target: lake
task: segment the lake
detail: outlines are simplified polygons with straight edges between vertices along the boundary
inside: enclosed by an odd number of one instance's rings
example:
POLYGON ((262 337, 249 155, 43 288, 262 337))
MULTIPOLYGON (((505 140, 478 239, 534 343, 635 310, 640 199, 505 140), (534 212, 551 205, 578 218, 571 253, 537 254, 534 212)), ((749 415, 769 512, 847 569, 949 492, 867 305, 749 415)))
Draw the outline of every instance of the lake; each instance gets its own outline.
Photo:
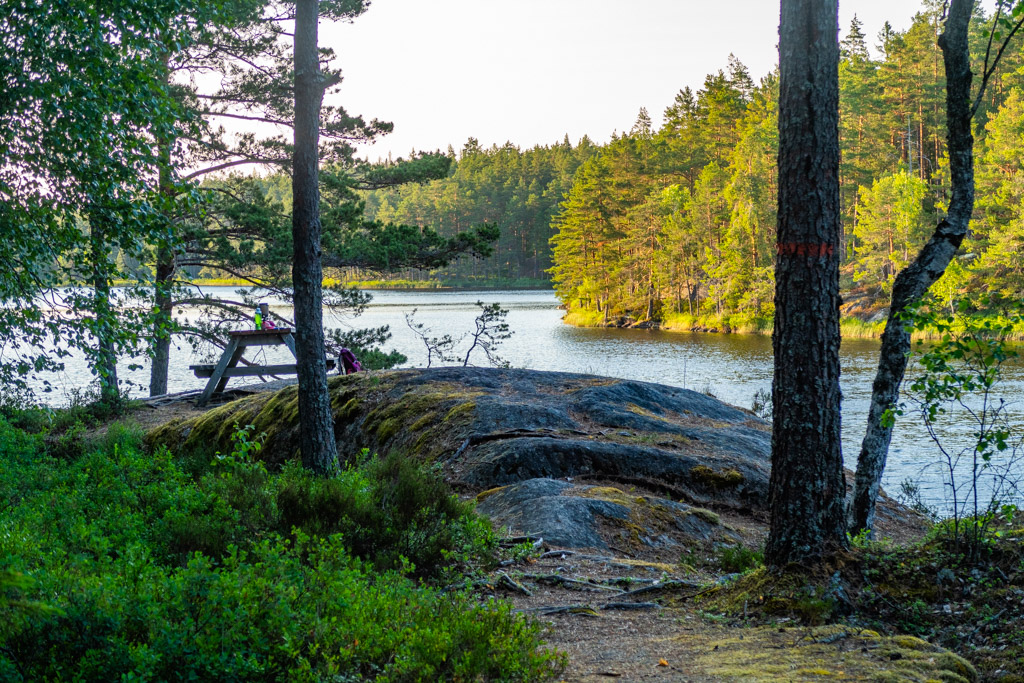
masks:
MULTIPOLYGON (((469 331, 478 312, 475 301, 497 302, 509 311, 507 321, 514 334, 497 351, 515 367, 585 373, 662 383, 710 393, 729 403, 748 408, 756 391, 770 389, 772 374, 772 350, 769 336, 683 333, 661 331, 575 328, 561 323, 562 312, 552 291, 374 291, 374 301, 362 316, 354 320, 325 315, 328 326, 391 327, 393 338, 388 346, 408 356, 408 367, 426 365, 426 352, 421 342, 406 325, 404 315, 416 309, 415 319, 430 328, 434 336, 451 333, 454 337, 469 331)), ((903 479, 917 480, 925 502, 944 508, 947 495, 937 460, 939 455, 918 417, 909 415, 897 423, 883 486, 894 495, 903 479)), ((842 345, 843 445, 846 465, 854 468, 868 408, 879 346, 876 340, 846 340, 842 345)), ((201 388, 206 384, 188 371, 189 364, 211 360, 210 355, 194 354, 188 345, 182 344, 171 352, 170 392, 201 388)), ((88 385, 92 378, 80 358, 71 358, 55 385, 66 390, 88 385)), ((1011 401, 1024 396, 1024 368, 1018 365, 1007 369, 1004 396, 1011 401)), ((146 395, 149 362, 144 358, 135 361, 146 367, 130 372, 122 362, 121 377, 136 383, 132 395, 146 395)), ((944 431, 945 438, 968 444, 971 432, 968 421, 944 431)), ((288 362, 287 350, 277 349, 266 352, 266 361, 288 362)), ((1024 423, 1020 404, 1010 406, 1019 425, 1024 423)), ((212 294, 232 294, 233 288, 202 288, 212 294)), ((281 303, 268 299, 272 308, 291 317, 281 303)), ((476 364, 486 364, 482 354, 474 358, 476 364)), ((52 399, 57 405, 66 399, 59 394, 52 399)))

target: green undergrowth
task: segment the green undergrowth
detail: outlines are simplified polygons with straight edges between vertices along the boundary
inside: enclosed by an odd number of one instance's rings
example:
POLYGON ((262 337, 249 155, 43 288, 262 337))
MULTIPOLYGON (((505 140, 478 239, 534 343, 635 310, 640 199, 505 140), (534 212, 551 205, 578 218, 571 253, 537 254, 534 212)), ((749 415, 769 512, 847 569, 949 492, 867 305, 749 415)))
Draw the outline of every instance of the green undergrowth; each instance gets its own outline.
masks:
POLYGON ((238 430, 233 451, 208 459, 173 456, 165 448, 146 453, 138 431, 114 424, 102 439, 56 449, 46 433, 21 430, 0 418, 0 681, 198 680, 203 681, 407 681, 546 680, 558 674, 563 658, 542 648, 538 627, 499 602, 480 604, 468 594, 437 588, 491 563, 497 542, 488 525, 450 494, 435 474, 397 456, 375 458, 364 452, 333 478, 315 478, 293 462, 274 473, 253 457, 260 443, 250 430, 238 430))
POLYGON ((957 550, 940 522, 923 542, 898 547, 889 542, 854 539, 854 548, 811 573, 797 565, 781 571, 760 567, 719 585, 698 598, 699 608, 719 619, 746 625, 782 624, 815 626, 829 624, 869 629, 890 637, 905 637, 928 642, 929 647, 948 649, 970 662, 970 669, 960 670, 941 680, 998 680, 1004 683, 1024 683, 1024 537, 1019 511, 1015 519, 1002 519, 991 528, 979 556, 973 561, 957 550))
POLYGON ((729 315, 707 315, 667 314, 662 323, 662 330, 687 332, 695 329, 702 331, 715 330, 721 332, 744 334, 770 334, 772 327, 771 319, 754 315, 737 313, 729 315))
POLYGON ((1024 532, 1022 515, 1019 511, 1012 521, 1000 520, 989 529, 977 560, 969 561, 955 549, 941 522, 924 542, 908 547, 898 547, 885 543, 868 543, 857 549, 859 561, 850 573, 850 582, 856 589, 857 618, 867 624, 912 634, 957 652, 968 658, 984 677, 1007 683, 1024 683, 1024 532))
POLYGON ((605 323, 605 319, 603 313, 589 309, 585 309, 571 308, 562 319, 565 324, 580 327, 602 327, 605 323))

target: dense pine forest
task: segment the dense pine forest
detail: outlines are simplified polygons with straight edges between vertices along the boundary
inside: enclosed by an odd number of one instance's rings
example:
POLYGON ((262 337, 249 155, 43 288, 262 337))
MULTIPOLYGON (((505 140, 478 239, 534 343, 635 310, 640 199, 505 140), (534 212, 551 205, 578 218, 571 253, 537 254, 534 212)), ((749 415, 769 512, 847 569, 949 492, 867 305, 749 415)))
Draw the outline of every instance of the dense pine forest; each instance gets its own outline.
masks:
MULTIPOLYGON (((472 138, 455 158, 447 178, 366 193, 367 213, 381 221, 432 225, 445 235, 482 221, 496 224, 502 231, 493 256, 482 262, 465 259, 435 274, 443 279, 497 279, 508 282, 550 277, 574 324, 645 324, 651 321, 688 328, 698 324, 748 330, 763 328, 772 315, 777 143, 777 73, 755 80, 739 60, 731 58, 723 70, 708 75, 700 89, 683 88, 664 112, 664 123, 657 130, 644 109, 630 129, 599 146, 586 139, 523 151, 510 143, 483 150, 472 138)), ((908 262, 941 217, 949 194, 945 151, 945 84, 938 39, 941 3, 927 1, 909 29, 901 33, 886 25, 873 42, 855 18, 842 40, 840 130, 842 148, 843 282, 848 313, 868 317, 886 303, 894 276, 908 262)), ((989 288, 1020 296, 1024 291, 1024 261, 1017 254, 1024 245, 1024 57, 1019 36, 1005 53, 976 116, 978 203, 970 237, 938 287, 940 296, 952 302, 958 293, 989 288)), ((980 60, 989 47, 985 18, 979 11, 974 21, 972 48, 980 60)))
MULTIPOLYGON (((379 221, 434 226, 441 234, 450 235, 480 223, 496 224, 501 234, 494 246, 494 254, 487 259, 462 259, 433 275, 445 282, 547 285, 552 264, 550 243, 552 219, 572 187, 578 170, 602 149, 586 137, 574 146, 567 137, 559 144, 522 150, 510 143, 485 149, 471 137, 457 155, 450 147, 447 154, 453 163, 448 177, 431 182, 366 193, 367 214, 379 221)), ((417 277, 417 273, 406 273, 405 277, 417 277)))

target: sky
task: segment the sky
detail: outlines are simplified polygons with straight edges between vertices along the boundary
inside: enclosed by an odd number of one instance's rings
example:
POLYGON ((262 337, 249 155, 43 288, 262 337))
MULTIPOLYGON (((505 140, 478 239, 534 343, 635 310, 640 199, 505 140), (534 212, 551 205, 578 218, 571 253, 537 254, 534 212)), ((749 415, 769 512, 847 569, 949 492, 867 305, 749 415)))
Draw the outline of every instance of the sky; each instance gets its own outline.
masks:
MULTIPOLYGON (((431 0, 373 0, 369 10, 350 24, 321 25, 320 44, 335 49, 345 80, 327 102, 343 106, 352 114, 394 122, 394 132, 360 151, 370 159, 407 156, 411 150, 460 149, 471 135, 486 147, 510 141, 523 148, 558 142, 567 134, 574 144, 585 134, 596 142, 606 142, 614 131, 629 131, 641 107, 646 107, 657 127, 677 91, 687 86, 699 90, 707 74, 726 68, 729 54, 735 54, 757 81, 777 64, 779 0, 615 0, 431 0)), ((871 46, 886 19, 898 30, 908 28, 921 0, 848 0, 840 3, 840 34, 844 37, 856 12, 871 46)))

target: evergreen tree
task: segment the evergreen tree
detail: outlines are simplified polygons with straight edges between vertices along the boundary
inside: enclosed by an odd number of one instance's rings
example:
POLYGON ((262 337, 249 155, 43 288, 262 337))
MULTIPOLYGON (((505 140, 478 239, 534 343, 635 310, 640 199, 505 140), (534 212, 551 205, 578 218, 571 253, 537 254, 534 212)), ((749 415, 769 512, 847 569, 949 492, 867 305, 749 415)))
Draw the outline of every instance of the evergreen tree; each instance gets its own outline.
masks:
POLYGON ((841 234, 839 198, 838 80, 839 46, 835 36, 838 7, 834 0, 783 0, 780 28, 779 193, 775 308, 772 455, 770 487, 771 526, 765 550, 765 563, 778 568, 793 562, 818 562, 847 545, 843 504, 846 490, 841 450, 839 364, 839 245, 841 234))
POLYGON ((840 42, 842 60, 855 60, 868 61, 870 57, 867 47, 865 34, 863 32, 863 24, 858 18, 856 14, 854 14, 847 37, 840 42))
POLYGON ((982 250, 975 272, 991 287, 999 288, 1008 296, 1020 299, 1024 294, 1024 186, 1024 148, 1021 143, 1024 138, 1024 90, 1015 89, 1011 92, 1001 109, 989 121, 986 127, 985 147, 979 158, 979 170, 977 178, 981 219, 975 225, 976 238, 982 250))
POLYGON ((890 292, 895 275, 909 264, 912 257, 923 244, 934 222, 933 218, 923 205, 927 188, 923 180, 905 171, 878 178, 870 188, 860 188, 863 208, 855 233, 859 245, 856 251, 856 281, 871 285, 881 284, 886 292, 890 292))

